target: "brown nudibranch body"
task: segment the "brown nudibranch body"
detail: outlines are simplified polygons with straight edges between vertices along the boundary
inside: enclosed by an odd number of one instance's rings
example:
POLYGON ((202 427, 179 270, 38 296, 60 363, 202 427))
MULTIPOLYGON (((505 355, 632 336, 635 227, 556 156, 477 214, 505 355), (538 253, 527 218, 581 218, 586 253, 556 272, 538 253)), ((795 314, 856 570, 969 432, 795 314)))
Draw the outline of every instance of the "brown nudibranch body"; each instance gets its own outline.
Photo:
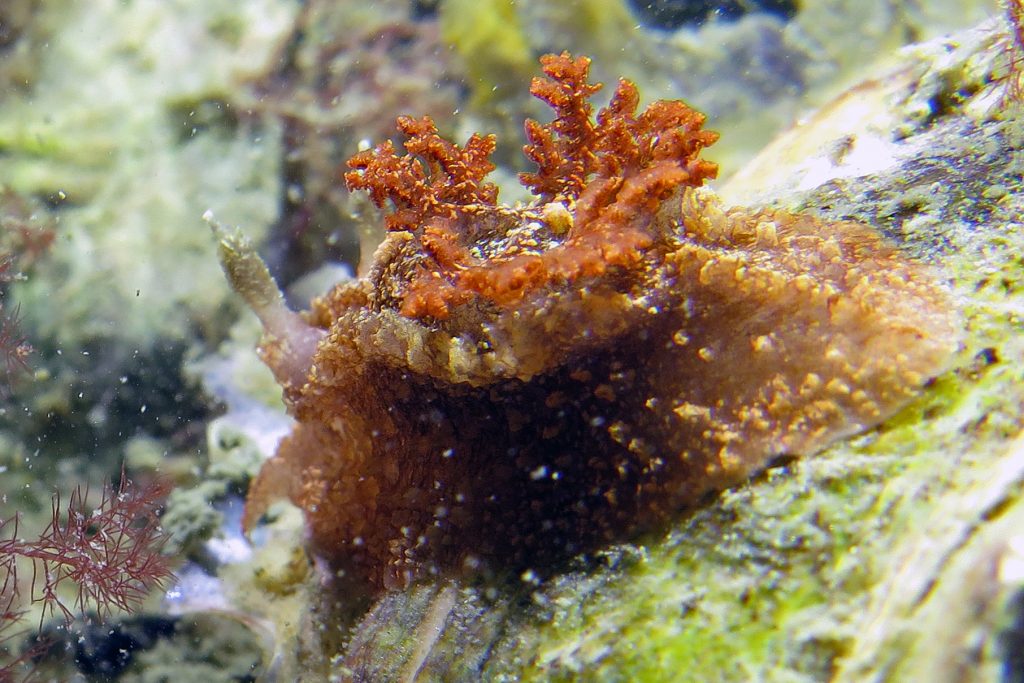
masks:
POLYGON ((781 212, 726 209, 702 185, 717 169, 698 154, 718 136, 701 129, 703 117, 680 102, 657 102, 638 114, 636 87, 622 80, 609 105, 593 116, 588 99, 599 86, 587 83, 588 59, 548 55, 531 91, 555 109, 552 124, 527 123, 527 154, 539 170, 521 178, 539 197, 525 208, 498 205, 496 188, 486 181, 493 138, 474 136, 463 148, 441 139, 429 119, 400 118, 407 154, 399 156, 388 142, 353 158, 345 181, 391 211, 386 235, 369 272, 316 300, 295 335, 276 329, 263 342, 264 357, 286 379, 308 364, 305 382, 284 381, 286 403, 298 423, 250 489, 246 523, 252 525, 275 497, 288 497, 305 511, 314 552, 373 589, 401 586, 424 573, 480 566, 534 568, 665 520, 700 501, 703 494, 738 483, 781 454, 806 454, 885 419, 947 365, 959 337, 959 321, 949 294, 929 268, 907 260, 870 227, 781 212), (310 357, 308 341, 325 334, 310 357))

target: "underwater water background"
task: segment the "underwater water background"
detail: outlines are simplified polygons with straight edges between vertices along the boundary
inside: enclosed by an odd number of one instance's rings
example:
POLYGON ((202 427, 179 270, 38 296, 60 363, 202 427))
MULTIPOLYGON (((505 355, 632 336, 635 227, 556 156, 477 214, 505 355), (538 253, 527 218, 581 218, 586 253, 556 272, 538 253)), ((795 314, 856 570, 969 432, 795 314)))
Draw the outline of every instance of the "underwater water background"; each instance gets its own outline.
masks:
POLYGON ((18 680, 31 668, 41 680, 1024 680, 1024 571, 1022 298, 1020 57, 1013 2, 802 0, 798 2, 396 1, 1 0, 0 10, 0 330, 6 373, 0 405, 0 517, 4 540, 45 538, 55 492, 65 513, 75 490, 88 488, 78 527, 59 514, 64 568, 115 529, 142 543, 126 557, 154 560, 134 575, 148 595, 127 614, 101 592, 81 606, 74 576, 58 587, 71 621, 30 581, 32 558, 21 554, 15 583, 12 542, 0 546, 0 676, 18 680), (569 560, 557 569, 466 581, 432 577, 374 598, 333 593, 306 545, 301 512, 279 504, 247 539, 240 530, 247 486, 291 427, 277 383, 255 354, 260 324, 227 284, 204 212, 248 235, 296 311, 359 268, 383 236, 375 209, 340 179, 346 158, 395 134, 395 116, 429 114, 443 133, 460 142, 476 131, 498 135, 493 179, 507 203, 530 199, 514 177, 524 169, 522 119, 547 115, 528 91, 540 54, 564 50, 592 57, 592 78, 612 86, 620 76, 636 81, 642 100, 684 99, 722 136, 705 155, 722 167, 712 187, 729 205, 777 207, 872 225, 909 256, 939 269, 963 315, 964 339, 948 369, 883 426, 841 441, 809 459, 787 459, 657 531, 569 560), (164 544, 140 533, 158 515, 164 544))

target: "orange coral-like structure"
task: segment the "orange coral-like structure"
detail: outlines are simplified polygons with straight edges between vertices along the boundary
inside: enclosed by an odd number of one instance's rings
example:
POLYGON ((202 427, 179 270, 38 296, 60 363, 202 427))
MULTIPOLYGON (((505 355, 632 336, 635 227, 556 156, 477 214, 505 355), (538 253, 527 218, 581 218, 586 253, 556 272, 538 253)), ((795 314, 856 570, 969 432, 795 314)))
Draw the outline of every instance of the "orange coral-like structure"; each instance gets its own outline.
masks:
POLYGON ((589 59, 561 54, 541 58, 547 79, 534 78, 530 92, 553 107, 556 117, 550 125, 527 120, 525 155, 539 167, 536 173, 521 173, 521 181, 547 205, 548 224, 556 212, 565 217, 566 239, 544 250, 475 257, 469 248, 477 241, 477 228, 465 224, 488 214, 499 215, 496 186, 483 180, 494 167, 487 159, 494 148, 494 136, 472 136, 463 150, 439 137, 431 119, 398 118, 398 128, 407 136, 405 157, 397 157, 390 141, 352 157, 345 179, 350 189, 367 190, 379 208, 390 201, 396 210, 385 219, 388 230, 413 231, 428 259, 410 278, 400 307, 404 316, 446 318, 452 305, 464 304, 475 297, 506 305, 545 285, 603 273, 610 267, 631 267, 651 241, 646 226, 660 204, 681 185, 697 186, 717 174, 717 166, 698 157, 701 149, 717 140, 718 134, 700 129, 705 118, 680 101, 659 101, 637 116, 638 92, 633 83, 622 79, 608 106, 593 120, 589 97, 601 88, 587 82, 589 59))
POLYGON ((245 523, 253 525, 273 499, 286 496, 304 510, 314 551, 352 580, 376 588, 401 586, 420 575, 489 565, 534 569, 662 521, 762 468, 779 454, 806 454, 883 420, 946 366, 959 338, 959 322, 947 291, 928 267, 909 261, 870 227, 775 211, 726 210, 702 184, 717 168, 698 156, 717 136, 701 129, 704 117, 680 102, 656 102, 637 115, 637 89, 624 80, 594 119, 588 99, 600 86, 587 83, 588 60, 563 54, 542 59, 545 75, 530 90, 556 112, 552 124, 527 123, 527 155, 539 169, 520 178, 539 198, 525 207, 500 206, 495 186, 486 181, 494 138, 473 136, 463 149, 442 139, 429 119, 399 118, 407 154, 399 157, 389 142, 353 157, 345 181, 389 209, 387 234, 368 272, 316 300, 304 320, 286 309, 265 272, 226 237, 221 252, 230 278, 256 309, 268 330, 261 351, 281 382, 297 425, 251 486, 245 523))

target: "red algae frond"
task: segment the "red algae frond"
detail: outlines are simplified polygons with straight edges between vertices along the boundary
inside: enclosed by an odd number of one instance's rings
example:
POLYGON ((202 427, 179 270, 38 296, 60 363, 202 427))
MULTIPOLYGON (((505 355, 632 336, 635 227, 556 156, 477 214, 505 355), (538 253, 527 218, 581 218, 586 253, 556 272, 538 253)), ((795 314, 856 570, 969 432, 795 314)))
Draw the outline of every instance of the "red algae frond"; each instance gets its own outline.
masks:
POLYGON ((1024 0, 1004 0, 1004 12, 1008 28, 1007 35, 1004 41, 1008 65, 1008 84, 1004 104, 1011 102, 1020 102, 1024 97, 1024 68, 1022 64, 1024 60, 1024 0))
MULTIPOLYGON (((463 148, 442 139, 429 119, 400 118, 407 154, 399 157, 389 143, 354 156, 345 181, 387 209, 388 234, 365 275, 318 298, 302 324, 323 334, 301 382, 285 372, 285 399, 298 424, 252 484, 245 520, 251 527, 274 498, 286 496, 305 511, 313 550, 351 581, 370 591, 402 586, 422 575, 488 566, 541 570, 570 555, 669 520, 713 492, 743 480, 782 454, 810 454, 842 436, 880 423, 947 366, 958 344, 960 323, 948 292, 930 268, 906 259, 869 226, 774 211, 727 210, 703 184, 717 169, 699 155, 718 135, 701 129, 705 118, 681 102, 655 102, 638 114, 636 86, 621 80, 609 105, 594 114, 588 100, 600 87, 587 82, 589 59, 549 54, 530 91, 555 109, 552 124, 527 123, 527 155, 538 167, 520 179, 539 196, 527 207, 502 206, 486 177, 494 138, 474 135, 463 148)), ((287 337, 271 335, 262 344, 266 359, 294 356, 287 337)))
MULTIPOLYGON (((31 602, 42 607, 40 617, 59 616, 69 623, 76 613, 92 612, 103 619, 118 610, 128 612, 136 611, 150 591, 162 587, 172 576, 168 558, 161 553, 167 537, 160 526, 158 510, 169 489, 167 483, 158 481, 142 487, 135 486, 122 474, 120 486, 103 488, 98 505, 88 506, 88 490, 80 487, 73 490, 66 505, 56 493, 52 501, 52 515, 49 523, 37 538, 25 538, 19 531, 19 515, 0 520, 0 651, 24 615, 22 609, 31 602)), ((0 680, 10 680, 19 661, 10 666, 0 664, 0 680)))

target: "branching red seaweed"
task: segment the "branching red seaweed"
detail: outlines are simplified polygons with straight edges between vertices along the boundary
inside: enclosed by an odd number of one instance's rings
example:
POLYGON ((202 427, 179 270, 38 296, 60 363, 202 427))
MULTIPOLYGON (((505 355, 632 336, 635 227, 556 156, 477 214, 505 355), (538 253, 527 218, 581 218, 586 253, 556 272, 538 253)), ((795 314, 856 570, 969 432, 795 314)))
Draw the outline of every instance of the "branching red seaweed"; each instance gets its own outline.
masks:
MULTIPOLYGON (((9 384, 14 374, 28 370, 27 360, 33 349, 21 331, 20 307, 11 305, 7 295, 9 283, 24 277, 23 272, 32 266, 51 246, 55 237, 54 225, 37 206, 8 188, 0 188, 0 361, 9 384)), ((5 383, 2 390, 8 389, 5 383)))
MULTIPOLYGON (((169 561, 161 552, 165 538, 156 513, 168 490, 167 484, 158 482, 139 488, 123 477, 119 488, 105 487, 96 507, 90 506, 88 488, 76 487, 65 504, 57 493, 53 498, 50 522, 37 537, 22 538, 18 514, 0 520, 0 652, 15 647, 14 634, 30 603, 40 607, 40 620, 50 615, 69 622, 78 614, 92 612, 102 619, 117 611, 131 612, 138 608, 151 590, 161 587, 171 576, 169 561)), ((0 668, 0 678, 11 672, 19 659, 15 658, 15 664, 0 668)))

